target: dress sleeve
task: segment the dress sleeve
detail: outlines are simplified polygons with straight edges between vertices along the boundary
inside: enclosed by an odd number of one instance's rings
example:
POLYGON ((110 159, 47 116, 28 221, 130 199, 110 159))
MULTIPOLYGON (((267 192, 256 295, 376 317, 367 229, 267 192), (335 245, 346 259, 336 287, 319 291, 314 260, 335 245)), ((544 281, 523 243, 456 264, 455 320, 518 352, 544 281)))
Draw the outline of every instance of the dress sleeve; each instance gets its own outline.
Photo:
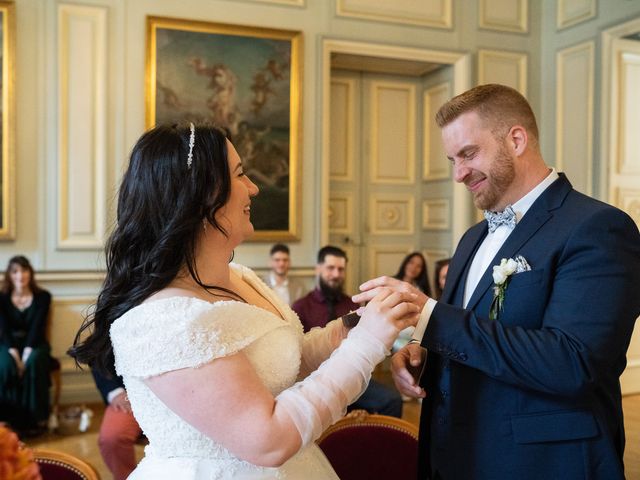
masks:
POLYGON ((115 365, 118 375, 146 378, 182 368, 196 368, 217 358, 232 355, 242 350, 267 333, 277 328, 291 328, 288 324, 254 306, 233 301, 220 302, 213 304, 198 299, 183 297, 175 297, 143 304, 131 310, 114 322, 110 331, 115 357, 115 365))

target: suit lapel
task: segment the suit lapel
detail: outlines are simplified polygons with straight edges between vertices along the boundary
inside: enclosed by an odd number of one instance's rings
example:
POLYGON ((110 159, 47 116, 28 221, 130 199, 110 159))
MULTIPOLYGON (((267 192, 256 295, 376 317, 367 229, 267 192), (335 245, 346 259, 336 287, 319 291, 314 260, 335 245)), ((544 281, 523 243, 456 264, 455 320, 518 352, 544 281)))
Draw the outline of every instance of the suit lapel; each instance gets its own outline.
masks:
POLYGON ((465 279, 472 260, 479 246, 487 233, 487 222, 483 221, 470 229, 468 233, 461 241, 450 264, 447 279, 441 300, 444 303, 455 305, 461 305, 462 301, 457 301, 464 290, 465 279))
POLYGON ((552 216, 552 211, 560 205, 572 187, 564 174, 560 173, 560 178, 548 187, 546 191, 537 199, 523 218, 517 225, 500 249, 481 278, 468 303, 466 309, 473 309, 493 283, 493 266, 499 264, 502 258, 513 258, 519 251, 552 216))

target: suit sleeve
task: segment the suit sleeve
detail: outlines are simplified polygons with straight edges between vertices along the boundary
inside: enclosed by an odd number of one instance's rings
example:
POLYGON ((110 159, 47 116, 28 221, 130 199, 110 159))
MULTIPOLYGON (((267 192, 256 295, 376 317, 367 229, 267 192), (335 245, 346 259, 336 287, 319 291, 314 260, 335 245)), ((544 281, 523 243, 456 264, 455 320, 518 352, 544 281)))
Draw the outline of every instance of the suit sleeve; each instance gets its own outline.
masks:
POLYGON ((115 375, 111 375, 107 376, 101 373, 94 369, 91 370, 97 387, 105 403, 108 404, 108 394, 112 391, 118 388, 125 388, 121 377, 115 375))
MULTIPOLYGON (((634 222, 621 211, 603 208, 577 226, 558 255, 549 296, 539 328, 535 329, 504 325, 500 322, 479 317, 475 312, 440 303, 436 305, 422 341, 423 346, 438 354, 483 372, 492 378, 526 389, 571 397, 583 394, 600 381, 603 376, 615 373, 617 378, 624 368, 626 352, 636 319, 640 312, 640 296, 637 291, 640 280, 640 236, 634 222)), ((526 302, 538 302, 535 289, 527 293, 526 302)))

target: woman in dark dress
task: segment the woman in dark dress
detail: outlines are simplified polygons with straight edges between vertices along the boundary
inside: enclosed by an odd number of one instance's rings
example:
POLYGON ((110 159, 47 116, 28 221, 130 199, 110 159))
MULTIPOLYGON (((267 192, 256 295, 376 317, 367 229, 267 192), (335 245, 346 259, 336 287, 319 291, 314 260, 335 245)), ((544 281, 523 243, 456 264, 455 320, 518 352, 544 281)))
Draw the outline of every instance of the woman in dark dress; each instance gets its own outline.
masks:
POLYGON ((413 285, 429 296, 431 295, 431 291, 428 278, 428 269, 425 257, 421 253, 416 251, 409 254, 404 258, 394 278, 400 279, 413 285))
POLYGON ((31 264, 25 256, 14 256, 9 262, 0 294, 0 420, 5 420, 21 430, 45 426, 49 413, 49 385, 50 348, 46 338, 46 331, 51 298, 49 292, 38 287, 31 264))

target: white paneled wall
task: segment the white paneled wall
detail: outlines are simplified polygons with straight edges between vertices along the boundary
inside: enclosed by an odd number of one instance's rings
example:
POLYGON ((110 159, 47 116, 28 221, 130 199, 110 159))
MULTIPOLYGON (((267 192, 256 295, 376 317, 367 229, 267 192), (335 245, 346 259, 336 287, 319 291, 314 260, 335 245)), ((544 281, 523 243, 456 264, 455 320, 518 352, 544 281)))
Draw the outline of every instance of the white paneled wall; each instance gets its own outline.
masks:
POLYGON ((479 0, 479 26, 483 28, 500 31, 522 33, 528 32, 528 0, 479 0))
POLYGON ((92 7, 62 4, 58 8, 58 120, 58 174, 57 247, 61 249, 102 249, 106 225, 106 131, 108 111, 106 107, 106 74, 108 53, 107 36, 107 9, 103 7, 92 7))
POLYGON ((557 28, 562 29, 581 23, 595 17, 596 13, 596 0, 557 0, 557 28))
POLYGON ((478 53, 478 84, 482 84, 497 83, 509 86, 519 91, 522 95, 527 96, 527 53, 521 53, 481 49, 478 53))
POLYGON ((560 171, 566 172, 575 189, 587 194, 591 194, 592 190, 593 162, 593 112, 594 100, 593 96, 594 86, 594 43, 590 41, 557 52, 556 109, 556 123, 558 127, 556 139, 556 168, 560 171))
POLYGON ((444 151, 439 128, 436 123, 435 118, 436 113, 441 105, 442 105, 452 97, 450 82, 445 82, 426 89, 423 93, 423 180, 441 180, 450 178, 450 164, 444 151))
POLYGON ((338 16, 349 16, 358 18, 369 19, 386 22, 393 22, 418 25, 439 28, 450 28, 452 24, 452 0, 423 0, 418 2, 414 0, 336 0, 336 12, 338 16))

